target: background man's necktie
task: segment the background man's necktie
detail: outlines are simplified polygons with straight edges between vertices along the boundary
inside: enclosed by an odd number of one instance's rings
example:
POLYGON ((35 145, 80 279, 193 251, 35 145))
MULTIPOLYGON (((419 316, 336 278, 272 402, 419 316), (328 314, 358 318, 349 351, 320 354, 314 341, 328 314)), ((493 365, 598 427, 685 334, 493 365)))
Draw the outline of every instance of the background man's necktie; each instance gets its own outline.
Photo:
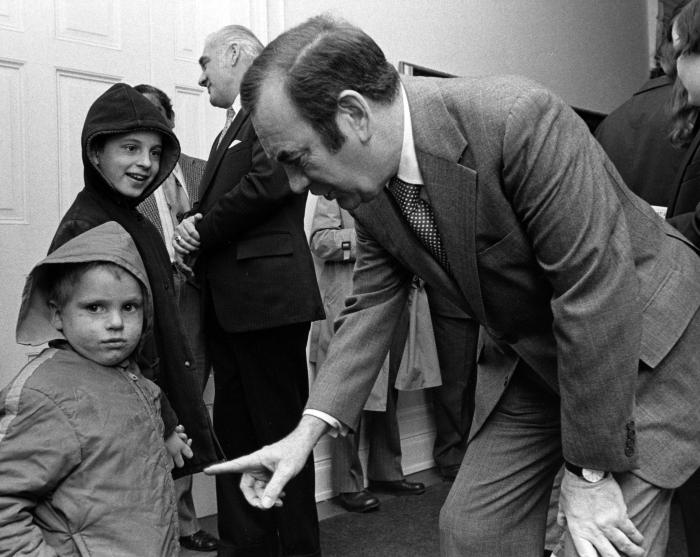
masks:
POLYGON ((420 198, 420 185, 406 183, 395 176, 390 181, 388 188, 396 200, 403 215, 411 228, 416 235, 445 270, 449 271, 449 265, 430 205, 420 198))
POLYGON ((182 215, 190 209, 190 205, 188 197, 183 186, 172 172, 163 184, 163 191, 175 226, 180 222, 182 215))
POLYGON ((226 109, 226 120, 225 125, 222 130, 220 134, 218 139, 217 148, 220 147, 222 141, 234 118, 236 113, 233 108, 226 109))

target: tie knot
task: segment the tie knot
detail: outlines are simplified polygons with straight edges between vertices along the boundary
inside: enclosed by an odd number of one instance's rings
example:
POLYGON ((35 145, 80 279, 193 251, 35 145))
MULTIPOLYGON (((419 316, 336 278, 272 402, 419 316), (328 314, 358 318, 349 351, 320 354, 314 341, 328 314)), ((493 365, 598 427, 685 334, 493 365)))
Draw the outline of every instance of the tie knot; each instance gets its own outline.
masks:
POLYGON ((412 184, 403 181, 397 177, 393 177, 390 181, 388 188, 395 198, 402 210, 411 211, 419 199, 421 186, 418 184, 412 184))

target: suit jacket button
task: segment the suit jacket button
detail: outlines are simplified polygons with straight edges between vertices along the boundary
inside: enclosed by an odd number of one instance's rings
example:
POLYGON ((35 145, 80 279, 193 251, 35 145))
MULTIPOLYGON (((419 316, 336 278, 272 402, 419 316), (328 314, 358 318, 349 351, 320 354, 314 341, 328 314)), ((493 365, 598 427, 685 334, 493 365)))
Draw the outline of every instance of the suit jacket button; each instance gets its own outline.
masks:
POLYGON ((186 360, 184 363, 185 367, 189 368, 191 365, 190 361, 186 360))

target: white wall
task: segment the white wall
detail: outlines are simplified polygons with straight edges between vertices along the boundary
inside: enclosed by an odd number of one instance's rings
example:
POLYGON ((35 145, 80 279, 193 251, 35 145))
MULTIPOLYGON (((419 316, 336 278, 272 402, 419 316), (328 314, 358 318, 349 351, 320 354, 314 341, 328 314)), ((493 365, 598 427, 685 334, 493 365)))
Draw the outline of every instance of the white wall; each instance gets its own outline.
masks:
POLYGON ((635 0, 388 0, 356 0, 342 3, 330 0, 285 0, 284 23, 286 29, 324 11, 344 18, 364 29, 379 43, 390 62, 396 64, 401 60, 459 75, 518 73, 537 80, 561 95, 569 104, 607 113, 632 94, 647 77, 649 65, 649 32, 648 13, 650 1, 635 0))

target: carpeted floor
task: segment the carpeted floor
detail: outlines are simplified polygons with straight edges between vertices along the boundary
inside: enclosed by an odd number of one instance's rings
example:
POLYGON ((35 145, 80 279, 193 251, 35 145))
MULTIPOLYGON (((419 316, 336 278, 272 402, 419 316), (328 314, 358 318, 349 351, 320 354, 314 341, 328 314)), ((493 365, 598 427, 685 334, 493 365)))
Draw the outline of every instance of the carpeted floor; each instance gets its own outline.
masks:
POLYGON ((430 557, 439 555, 438 519, 441 506, 451 486, 451 483, 440 483, 429 487, 424 495, 416 496, 396 497, 383 501, 380 510, 363 514, 346 513, 320 521, 321 543, 324 557, 430 557))

